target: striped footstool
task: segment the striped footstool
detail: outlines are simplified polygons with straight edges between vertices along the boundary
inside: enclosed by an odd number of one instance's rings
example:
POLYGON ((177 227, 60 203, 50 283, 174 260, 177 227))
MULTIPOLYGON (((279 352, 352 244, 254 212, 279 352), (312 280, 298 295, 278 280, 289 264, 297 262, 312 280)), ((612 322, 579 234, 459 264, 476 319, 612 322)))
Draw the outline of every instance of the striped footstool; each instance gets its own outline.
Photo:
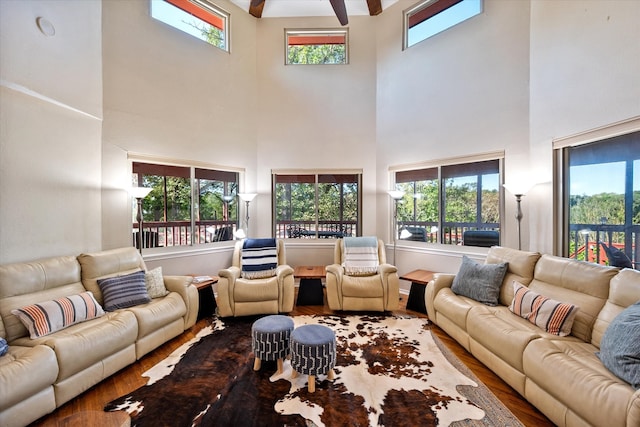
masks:
POLYGON ((255 321, 252 326, 252 350, 255 356, 254 367, 256 371, 260 369, 262 360, 269 361, 277 360, 277 373, 282 373, 283 369, 283 359, 289 354, 291 333, 294 329, 294 322, 290 317, 282 315, 269 315, 255 321))
POLYGON ((297 373, 309 375, 308 386, 308 391, 312 394, 315 390, 315 377, 319 374, 326 374, 329 381, 334 379, 334 370, 336 359, 336 340, 335 333, 329 328, 322 325, 313 324, 300 326, 294 330, 291 336, 291 365, 293 369, 292 379, 299 375, 297 373))

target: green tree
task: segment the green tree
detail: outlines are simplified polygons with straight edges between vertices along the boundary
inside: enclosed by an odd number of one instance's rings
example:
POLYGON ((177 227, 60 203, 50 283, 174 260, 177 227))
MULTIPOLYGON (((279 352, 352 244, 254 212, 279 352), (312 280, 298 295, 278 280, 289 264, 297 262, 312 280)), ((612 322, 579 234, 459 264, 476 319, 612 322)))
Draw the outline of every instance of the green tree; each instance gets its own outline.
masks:
POLYGON ((225 46, 225 35, 224 31, 214 26, 201 21, 185 22, 185 23, 197 29, 202 35, 208 43, 213 45, 224 50, 225 46))
POLYGON ((290 45, 288 48, 288 63, 293 64, 340 64, 345 62, 346 54, 346 49, 344 44, 325 44, 321 45, 290 45))

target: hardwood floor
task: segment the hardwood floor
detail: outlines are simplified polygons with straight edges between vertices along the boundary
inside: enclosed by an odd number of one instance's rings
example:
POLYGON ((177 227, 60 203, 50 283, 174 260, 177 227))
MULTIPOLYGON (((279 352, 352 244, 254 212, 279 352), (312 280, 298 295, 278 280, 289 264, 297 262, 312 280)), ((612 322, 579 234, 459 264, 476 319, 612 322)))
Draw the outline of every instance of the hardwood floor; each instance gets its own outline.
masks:
MULTIPOLYGON (((138 361, 103 381, 89 390, 59 408, 54 412, 33 423, 30 427, 40 427, 69 426, 68 417, 81 411, 102 411, 106 403, 138 388, 146 383, 146 378, 142 377, 143 373, 165 358, 178 347, 195 336, 207 323, 207 319, 201 319, 198 323, 178 337, 158 348, 138 361)), ((512 412, 525 426, 545 427, 554 425, 547 418, 525 400, 514 390, 476 359, 438 327, 433 325, 433 332, 512 412)), ((295 306, 292 315, 336 314, 326 306, 295 306)), ((420 317, 427 317, 426 315, 406 309, 407 295, 401 295, 400 309, 393 314, 402 315, 408 314, 420 317)))

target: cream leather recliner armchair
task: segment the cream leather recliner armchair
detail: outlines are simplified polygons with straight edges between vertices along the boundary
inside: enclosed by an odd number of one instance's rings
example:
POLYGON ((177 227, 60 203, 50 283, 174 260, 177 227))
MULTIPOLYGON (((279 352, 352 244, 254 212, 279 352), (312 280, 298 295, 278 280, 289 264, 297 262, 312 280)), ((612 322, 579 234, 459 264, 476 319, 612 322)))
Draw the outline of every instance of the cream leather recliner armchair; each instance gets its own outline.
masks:
POLYGON ((326 287, 328 306, 333 310, 368 311, 389 311, 398 309, 399 301, 399 279, 396 267, 387 263, 384 242, 378 238, 378 255, 379 265, 377 274, 366 276, 352 276, 346 275, 343 265, 344 255, 344 239, 338 239, 335 244, 334 255, 334 264, 326 266, 326 287))
POLYGON ((275 276, 267 278, 253 279, 246 279, 241 276, 241 256, 244 239, 235 244, 231 267, 219 271, 219 280, 217 286, 217 296, 218 314, 222 317, 285 313, 292 312, 294 303, 294 282, 293 269, 286 264, 285 246, 283 240, 277 239, 277 247, 278 263, 275 276))

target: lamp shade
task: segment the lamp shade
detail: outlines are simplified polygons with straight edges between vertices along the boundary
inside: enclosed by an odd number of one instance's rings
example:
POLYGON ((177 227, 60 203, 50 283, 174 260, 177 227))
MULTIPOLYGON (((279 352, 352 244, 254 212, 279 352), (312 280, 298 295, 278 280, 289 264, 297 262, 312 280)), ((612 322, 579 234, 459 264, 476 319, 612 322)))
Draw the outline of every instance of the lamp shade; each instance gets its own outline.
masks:
POLYGON ((523 181, 511 181, 511 182, 503 184, 504 188, 514 195, 519 195, 521 196, 526 194, 535 185, 531 183, 523 181))
POLYGON ((152 188, 144 187, 131 187, 129 191, 132 197, 137 198, 135 199, 140 199, 144 198, 151 192, 152 188))
POLYGON ((400 190, 389 190, 388 193, 390 196, 392 198, 397 201, 398 200, 402 199, 404 195, 404 192, 400 190))
POLYGON ((246 202, 251 202, 257 195, 257 193, 238 193, 239 198, 246 202))

